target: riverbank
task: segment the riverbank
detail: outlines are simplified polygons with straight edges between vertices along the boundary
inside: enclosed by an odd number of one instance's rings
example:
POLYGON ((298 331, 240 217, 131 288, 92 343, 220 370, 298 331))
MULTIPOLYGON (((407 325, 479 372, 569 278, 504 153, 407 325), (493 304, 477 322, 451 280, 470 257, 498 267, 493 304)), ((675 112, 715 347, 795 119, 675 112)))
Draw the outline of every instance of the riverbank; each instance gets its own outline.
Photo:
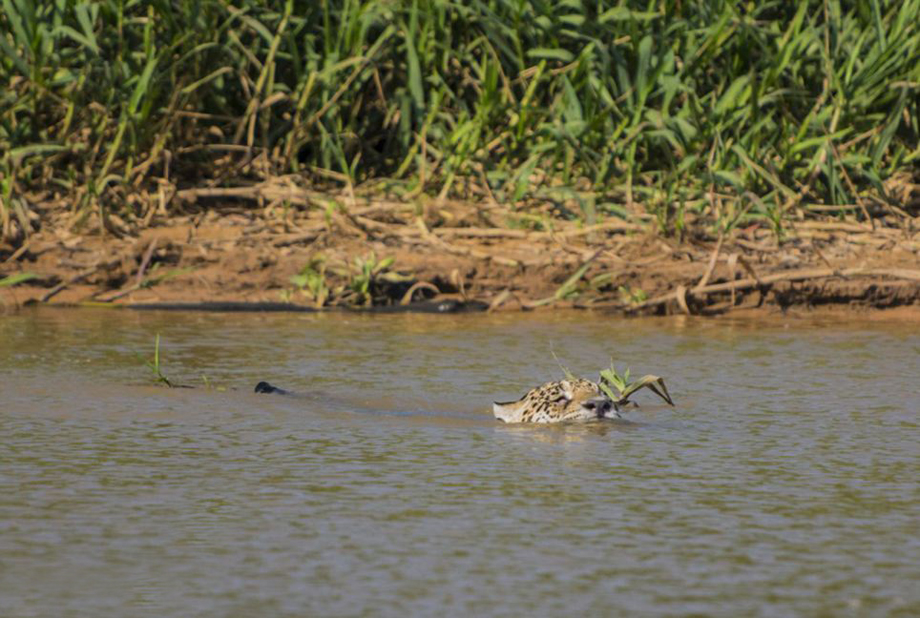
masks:
POLYGON ((492 310, 521 310, 569 307, 601 309, 630 315, 679 313, 711 315, 742 311, 828 308, 858 310, 899 308, 899 313, 920 312, 920 222, 915 216, 877 217, 867 224, 845 219, 790 220, 778 234, 762 222, 719 234, 688 216, 681 236, 659 234, 655 219, 641 211, 589 225, 556 217, 564 203, 536 203, 514 207, 487 201, 477 203, 420 198, 411 201, 316 193, 279 181, 227 190, 184 190, 174 196, 170 213, 152 211, 143 226, 74 231, 64 207, 41 213, 45 225, 19 247, 0 246, 0 277, 29 272, 34 278, 15 287, 0 288, 0 302, 7 307, 33 302, 59 304, 91 301, 130 304, 173 302, 288 302, 311 307, 380 307, 448 299, 475 301, 492 310))
POLYGON ((429 298, 473 299, 494 310, 590 307, 628 314, 717 314, 807 307, 912 308, 918 305, 917 249, 920 214, 920 63, 920 0, 840 7, 816 0, 745 6, 669 0, 652 9, 623 3, 398 3, 373 1, 282 4, 255 0, 242 7, 206 0, 187 5, 45 3, 37 8, 13 3, 0 12, 0 82, 10 86, 0 93, 0 278, 0 304, 9 308, 28 301, 136 303, 181 301, 288 302, 310 307, 391 307, 429 298))

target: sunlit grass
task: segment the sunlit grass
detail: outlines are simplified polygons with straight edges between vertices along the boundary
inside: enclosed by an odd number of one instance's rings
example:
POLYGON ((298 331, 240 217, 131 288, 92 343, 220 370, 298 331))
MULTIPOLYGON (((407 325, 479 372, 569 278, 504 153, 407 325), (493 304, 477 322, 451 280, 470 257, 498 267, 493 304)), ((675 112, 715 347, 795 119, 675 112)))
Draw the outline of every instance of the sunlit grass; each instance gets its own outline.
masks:
POLYGON ((106 226, 113 214, 133 224, 173 185, 221 184, 293 173, 352 185, 387 177, 407 195, 426 193, 482 199, 486 191, 498 201, 569 200, 578 207, 560 216, 586 220, 645 210, 667 232, 681 233, 688 216, 702 218, 718 232, 756 219, 780 231, 790 216, 808 216, 811 205, 834 206, 870 219, 897 209, 891 183, 916 181, 920 154, 920 0, 852 2, 820 1, 738 3, 712 0, 518 2, 423 0, 388 2, 364 0, 131 3, 114 0, 36 3, 10 0, 0 10, 0 175, 5 183, 0 202, 4 238, 28 232, 29 192, 55 193, 72 204, 77 224, 94 214, 106 226))

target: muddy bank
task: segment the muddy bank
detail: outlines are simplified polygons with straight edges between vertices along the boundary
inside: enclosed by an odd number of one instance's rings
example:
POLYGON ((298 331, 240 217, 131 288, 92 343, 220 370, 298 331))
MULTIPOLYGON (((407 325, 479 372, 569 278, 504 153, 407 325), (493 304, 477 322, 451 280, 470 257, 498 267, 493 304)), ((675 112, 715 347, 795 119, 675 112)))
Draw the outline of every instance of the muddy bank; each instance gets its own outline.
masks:
POLYGON ((0 246, 0 277, 29 272, 36 278, 14 287, 0 288, 0 301, 6 308, 31 302, 59 304, 90 302, 126 304, 193 302, 292 303, 308 307, 400 306, 422 301, 460 300, 488 310, 519 310, 567 307, 592 308, 627 314, 699 314, 817 308, 893 309, 912 314, 920 305, 920 222, 917 218, 875 219, 875 228, 853 221, 793 221, 779 237, 762 223, 718 235, 689 220, 682 238, 664 237, 647 215, 605 220, 596 225, 577 225, 553 216, 552 205, 525 211, 498 205, 443 201, 399 202, 317 196, 291 207, 218 195, 211 197, 193 193, 185 196, 184 213, 152 219, 144 229, 116 228, 74 231, 64 215, 34 233, 19 247, 0 246))

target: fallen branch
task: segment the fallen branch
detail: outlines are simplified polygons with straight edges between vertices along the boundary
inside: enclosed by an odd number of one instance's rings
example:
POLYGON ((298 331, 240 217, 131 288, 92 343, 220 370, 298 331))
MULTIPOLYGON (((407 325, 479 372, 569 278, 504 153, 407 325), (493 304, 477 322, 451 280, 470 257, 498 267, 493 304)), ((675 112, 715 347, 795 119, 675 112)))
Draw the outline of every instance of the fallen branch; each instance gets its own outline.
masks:
POLYGON ((875 231, 881 231, 885 229, 874 230, 872 227, 853 223, 839 222, 807 221, 792 222, 790 226, 796 231, 801 230, 836 231, 843 232, 866 232, 871 233, 875 231))
POLYGON ((816 268, 784 272, 765 276, 758 279, 751 278, 710 285, 688 290, 682 286, 666 294, 626 308, 626 310, 632 312, 680 300, 686 297, 702 298, 712 294, 734 290, 741 291, 778 282, 799 281, 832 277, 883 276, 916 281, 920 281, 920 270, 908 269, 864 268, 853 268, 836 270, 832 268, 816 268))
POLYGON ((718 260, 719 254, 723 245, 724 235, 720 233, 718 239, 717 244, 712 254, 707 268, 699 282, 693 289, 697 290, 704 288, 708 282, 714 270, 718 260))
POLYGON ((68 287, 95 273, 100 270, 106 270, 120 263, 123 259, 119 257, 118 259, 98 263, 95 265, 80 272, 55 286, 41 297, 39 302, 45 303, 62 291, 68 287))
POLYGON ((499 238, 507 238, 524 239, 528 238, 531 233, 524 230, 493 228, 435 228, 431 231, 440 237, 499 238))
POLYGON ((435 246, 449 253, 457 255, 463 255, 485 260, 491 261, 497 264, 518 268, 523 265, 518 261, 508 258, 493 255, 485 252, 470 248, 453 246, 449 244, 434 234, 428 229, 423 220, 419 216, 416 220, 417 228, 421 235, 423 241, 435 246))
POLYGON ((31 238, 29 238, 11 255, 2 263, 2 266, 6 266, 16 261, 21 257, 29 250, 31 242, 31 238))
POLYGON ((568 230, 556 232, 537 232, 531 233, 530 238, 550 238, 554 237, 571 238, 590 234, 602 231, 641 231, 647 228, 643 226, 618 220, 606 221, 606 222, 572 230, 568 230))
POLYGON ((110 303, 114 301, 127 296, 138 290, 150 288, 158 284, 163 282, 193 271, 194 267, 186 267, 171 270, 165 273, 156 275, 151 275, 142 279, 141 281, 130 286, 122 289, 106 297, 95 299, 99 302, 104 303, 110 303))
POLYGON ((143 281, 144 275, 151 260, 157 244, 157 238, 154 238, 149 244, 144 254, 140 265, 137 272, 135 281, 138 285, 143 281))

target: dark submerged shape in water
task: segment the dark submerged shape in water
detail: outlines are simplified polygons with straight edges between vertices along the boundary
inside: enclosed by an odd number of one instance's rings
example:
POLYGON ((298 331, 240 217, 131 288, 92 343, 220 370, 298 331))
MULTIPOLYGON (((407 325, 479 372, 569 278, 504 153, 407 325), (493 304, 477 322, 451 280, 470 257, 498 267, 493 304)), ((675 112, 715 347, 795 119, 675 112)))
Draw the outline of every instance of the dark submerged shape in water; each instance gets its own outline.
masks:
POLYGON ((274 394, 287 395, 291 393, 283 389, 276 387, 272 385, 266 381, 260 381, 256 386, 254 390, 255 393, 270 394, 274 394))

